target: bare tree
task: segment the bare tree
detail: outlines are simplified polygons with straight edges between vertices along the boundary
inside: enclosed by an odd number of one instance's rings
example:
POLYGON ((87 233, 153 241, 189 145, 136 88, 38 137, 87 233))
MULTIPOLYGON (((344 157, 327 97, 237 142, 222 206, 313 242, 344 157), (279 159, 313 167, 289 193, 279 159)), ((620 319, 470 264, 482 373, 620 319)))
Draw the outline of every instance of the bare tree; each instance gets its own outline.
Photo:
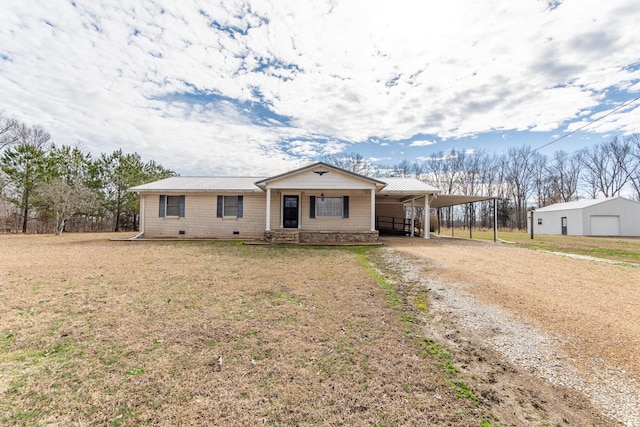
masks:
POLYGON ((461 175, 463 173, 464 153, 460 151, 452 150, 447 153, 441 151, 432 155, 425 163, 424 168, 426 172, 427 176, 425 180, 429 183, 441 189, 444 194, 454 194, 460 191, 461 175))
POLYGON ((445 159, 444 152, 440 151, 440 152, 435 153, 427 160, 423 164, 423 180, 432 185, 441 189, 443 189, 441 185, 442 179, 446 165, 445 159))
POLYGON ((629 182, 634 190, 635 192, 635 198, 640 201, 640 134, 635 134, 625 137, 625 143, 629 145, 630 152, 629 159, 623 166, 628 176, 629 182))
POLYGON ((326 163, 361 175, 368 176, 372 175, 375 171, 375 167, 372 161, 363 157, 360 153, 351 153, 346 155, 334 154, 325 155, 322 161, 326 163))
MULTIPOLYGON (((497 155, 484 153, 478 160, 479 176, 480 189, 479 194, 487 196, 496 196, 498 192, 499 162, 499 158, 497 155)), ((480 219, 483 227, 490 227, 492 224, 493 201, 485 201, 480 203, 480 219)))
POLYGON ((486 164, 489 157, 484 150, 474 150, 474 151, 466 154, 462 159, 462 169, 461 182, 460 186, 463 194, 470 195, 479 195, 483 194, 485 180, 487 176, 486 164))
POLYGON ((551 191, 549 203, 568 202, 577 198, 578 187, 581 171, 581 157, 580 152, 572 156, 561 150, 554 152, 551 163, 547 168, 547 173, 551 182, 551 191))
POLYGON ((547 157, 539 153, 532 153, 530 162, 531 164, 532 181, 535 191, 537 199, 537 203, 539 207, 545 206, 549 204, 553 203, 552 190, 553 183, 548 174, 546 166, 547 162, 547 157))
POLYGON ((422 171, 422 167, 416 163, 411 164, 407 160, 403 160, 397 165, 393 166, 393 175, 399 177, 417 177, 421 175, 422 171))
MULTIPOLYGON (((464 153, 460 158, 459 166, 462 167, 458 176, 460 192, 465 195, 481 195, 483 192, 483 181, 486 176, 483 172, 483 164, 488 156, 484 150, 474 150, 464 153)), ((475 222, 477 216, 476 211, 478 204, 470 204, 468 209, 464 210, 464 224, 475 222)))
POLYGON ((97 203, 97 199, 94 192, 80 183, 67 183, 64 178, 59 177, 52 180, 39 186, 35 194, 36 199, 39 206, 53 217, 55 224, 55 235, 61 235, 64 230, 65 222, 75 214, 89 211, 95 208, 97 203))
MULTIPOLYGON (((442 151, 433 154, 424 164, 424 169, 426 172, 425 181, 441 189, 444 194, 457 194, 461 181, 462 165, 464 162, 464 153, 452 149, 450 152, 446 153, 442 151)), ((450 227, 453 226, 453 209, 450 207, 445 210, 445 221, 450 227)))
POLYGON ((586 149, 582 154, 582 164, 585 170, 584 181, 590 190, 591 194, 594 198, 599 193, 606 197, 610 197, 619 196, 622 189, 629 181, 629 176, 626 170, 630 168, 631 154, 631 145, 626 141, 620 142, 618 138, 614 136, 606 143, 600 144, 590 149, 586 149))
POLYGON ((511 183, 511 193, 514 204, 515 214, 515 228, 522 229, 526 228, 526 219, 527 201, 531 190, 532 178, 532 158, 534 154, 529 146, 525 146, 517 148, 509 148, 507 155, 505 169, 506 174, 505 178, 511 183))
POLYGON ((17 120, 9 118, 5 115, 3 111, 0 111, 0 150, 17 142, 17 137, 15 131, 19 124, 17 120))
POLYGON ((51 142, 51 135, 42 125, 35 125, 29 126, 23 123, 17 123, 13 129, 16 141, 16 143, 29 145, 46 152, 51 142))

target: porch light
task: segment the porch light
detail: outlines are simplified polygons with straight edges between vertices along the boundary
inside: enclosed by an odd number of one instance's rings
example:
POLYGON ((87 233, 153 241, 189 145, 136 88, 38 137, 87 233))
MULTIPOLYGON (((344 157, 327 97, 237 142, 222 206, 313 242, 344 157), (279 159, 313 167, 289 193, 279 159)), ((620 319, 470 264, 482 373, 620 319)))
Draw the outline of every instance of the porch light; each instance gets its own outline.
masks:
POLYGON ((324 193, 322 192, 320 196, 321 201, 324 201, 325 199, 324 193))

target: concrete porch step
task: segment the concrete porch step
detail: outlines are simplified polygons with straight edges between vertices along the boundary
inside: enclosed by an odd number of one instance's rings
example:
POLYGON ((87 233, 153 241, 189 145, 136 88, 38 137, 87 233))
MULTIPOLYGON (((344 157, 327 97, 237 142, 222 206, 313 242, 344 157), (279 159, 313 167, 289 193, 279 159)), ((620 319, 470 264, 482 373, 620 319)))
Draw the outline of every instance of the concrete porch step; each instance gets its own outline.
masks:
POLYGON ((299 234, 300 234, 298 229, 280 229, 276 230, 272 230, 269 232, 265 232, 265 240, 272 243, 299 243, 299 234))

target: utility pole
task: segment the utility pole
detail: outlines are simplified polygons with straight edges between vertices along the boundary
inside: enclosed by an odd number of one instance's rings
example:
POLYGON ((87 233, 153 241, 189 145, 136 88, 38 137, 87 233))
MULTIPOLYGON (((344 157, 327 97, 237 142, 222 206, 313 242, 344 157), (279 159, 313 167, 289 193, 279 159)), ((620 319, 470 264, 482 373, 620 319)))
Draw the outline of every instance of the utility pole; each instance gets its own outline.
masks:
POLYGON ((530 213, 530 237, 533 241, 534 237, 534 213, 535 209, 536 208, 532 207, 529 209, 530 213))

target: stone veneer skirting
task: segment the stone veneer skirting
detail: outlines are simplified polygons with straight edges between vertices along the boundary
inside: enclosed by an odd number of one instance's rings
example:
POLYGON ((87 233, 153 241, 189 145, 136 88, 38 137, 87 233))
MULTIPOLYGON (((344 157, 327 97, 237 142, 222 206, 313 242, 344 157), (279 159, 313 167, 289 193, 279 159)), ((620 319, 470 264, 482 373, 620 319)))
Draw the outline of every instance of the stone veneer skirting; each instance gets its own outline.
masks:
POLYGON ((290 243, 313 244, 356 244, 360 243, 364 244, 377 243, 379 235, 378 231, 362 231, 358 232, 338 231, 314 231, 292 230, 275 230, 265 233, 265 241, 273 243, 290 243))

